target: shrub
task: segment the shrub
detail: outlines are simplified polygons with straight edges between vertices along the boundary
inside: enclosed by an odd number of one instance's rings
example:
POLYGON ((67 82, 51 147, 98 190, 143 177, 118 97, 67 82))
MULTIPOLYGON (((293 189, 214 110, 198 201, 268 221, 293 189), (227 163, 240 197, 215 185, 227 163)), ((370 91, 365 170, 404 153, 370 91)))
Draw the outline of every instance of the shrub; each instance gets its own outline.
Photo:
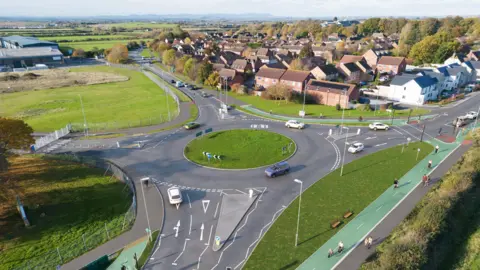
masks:
MULTIPOLYGON (((303 93, 296 92, 292 92, 291 101, 297 104, 303 104, 304 97, 303 93)), ((305 96, 305 104, 315 104, 320 103, 318 99, 313 95, 307 93, 305 96)))
POLYGON ((462 93, 462 94, 455 95, 457 96, 455 97, 458 101, 458 99, 462 99, 465 98, 465 94, 462 93))
POLYGON ((341 108, 340 104, 337 103, 335 107, 338 112, 339 110, 340 112, 341 108))

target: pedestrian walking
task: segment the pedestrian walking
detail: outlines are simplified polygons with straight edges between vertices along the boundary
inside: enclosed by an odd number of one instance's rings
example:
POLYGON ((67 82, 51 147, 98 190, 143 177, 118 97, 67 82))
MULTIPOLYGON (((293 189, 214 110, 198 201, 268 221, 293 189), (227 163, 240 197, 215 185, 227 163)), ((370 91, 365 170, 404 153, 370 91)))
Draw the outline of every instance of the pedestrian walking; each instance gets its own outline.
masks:
POLYGON ((333 250, 330 248, 328 252, 328 258, 332 257, 334 254, 333 250))
POLYGON ((371 247, 373 242, 373 239, 370 235, 368 238, 368 248, 370 248, 371 247))
POLYGON ((366 246, 368 249, 368 242, 369 244, 368 237, 366 237, 364 241, 365 248, 366 246))
POLYGON ((440 127, 438 131, 438 135, 441 135, 442 131, 442 127, 440 127))
POLYGON ((338 253, 341 253, 343 251, 344 247, 344 245, 342 241, 340 241, 338 245, 338 253))
POLYGON ((427 167, 429 169, 433 168, 432 167, 432 160, 429 160, 427 167))
POLYGON ((394 188, 398 188, 398 180, 399 179, 395 178, 394 183, 394 188))
POLYGON ((428 186, 430 181, 430 177, 428 174, 425 184, 425 186, 428 186))
POLYGON ((439 146, 437 145, 436 144, 435 151, 434 153, 437 154, 439 149, 439 146))
POLYGON ((422 178, 423 185, 425 186, 428 184, 426 184, 428 180, 428 178, 426 174, 424 174, 422 178))

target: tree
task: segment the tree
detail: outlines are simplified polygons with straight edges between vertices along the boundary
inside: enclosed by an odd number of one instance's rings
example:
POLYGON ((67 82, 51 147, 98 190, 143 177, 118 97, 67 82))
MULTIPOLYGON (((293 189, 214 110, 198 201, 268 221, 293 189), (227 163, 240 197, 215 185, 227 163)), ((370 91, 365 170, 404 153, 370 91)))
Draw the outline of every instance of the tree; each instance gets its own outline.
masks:
POLYGON ((289 65, 289 69, 295 70, 299 70, 301 71, 303 70, 308 71, 308 67, 305 66, 300 58, 295 58, 289 65))
POLYGON ((380 30, 379 26, 380 18, 368 18, 362 25, 362 34, 369 35, 380 30))
POLYGON ((345 43, 344 41, 340 41, 336 43, 336 50, 341 52, 345 51, 345 43))
POLYGON ((197 81, 203 84, 207 79, 213 71, 213 65, 210 63, 205 61, 200 65, 197 76, 197 81))
POLYGON ((191 44, 192 41, 191 40, 189 37, 186 37, 184 41, 185 44, 191 44))
POLYGON ((414 64, 416 65, 424 63, 433 63, 434 59, 435 52, 436 52, 440 45, 437 40, 434 36, 427 36, 420 42, 412 46, 409 56, 410 58, 414 59, 414 64))
POLYGON ((107 56, 107 60, 112 63, 125 63, 127 60, 128 62, 128 50, 126 46, 122 44, 117 44, 112 47, 107 56))
POLYGON ((435 18, 429 18, 427 19, 422 21, 419 26, 420 34, 420 35, 422 38, 427 36, 436 34, 438 30, 440 27, 440 22, 435 18))
POLYGON ((169 44, 168 44, 164 42, 160 42, 159 44, 158 42, 158 45, 156 49, 156 51, 162 54, 166 51, 172 48, 171 47, 169 44))
POLYGON ((337 21, 339 19, 335 16, 333 19, 333 21, 337 21))
POLYGON ((455 52, 457 51, 460 46, 460 44, 456 41, 452 41, 454 42, 442 43, 435 53, 434 58, 434 62, 437 63, 442 63, 447 59, 455 52))
POLYGON ((212 87, 217 87, 220 81, 220 77, 218 72, 212 72, 208 77, 206 81, 205 79, 205 84, 212 87))
POLYGON ((245 86, 238 83, 234 84, 231 87, 232 92, 242 95, 247 94, 247 88, 245 86))
POLYGON ((186 63, 191 57, 190 55, 185 55, 178 59, 177 60, 175 64, 176 68, 175 68, 177 72, 182 73, 183 73, 184 67, 186 63))
POLYGON ((302 58, 309 57, 313 57, 314 55, 314 53, 311 44, 306 44, 301 50, 299 54, 299 57, 302 58))
POLYGON ((175 53, 177 52, 173 49, 169 49, 169 50, 163 52, 162 57, 162 61, 165 65, 170 66, 174 64, 176 56, 175 53))
POLYGON ((189 77, 192 81, 193 80, 195 79, 196 71, 195 69, 196 65, 196 60, 192 58, 191 58, 187 60, 184 66, 183 73, 184 75, 189 77))
POLYGON ((266 90, 267 98, 272 99, 277 101, 284 100, 286 104, 291 99, 292 95, 292 94, 288 86, 284 84, 280 83, 268 87, 266 90))
POLYGON ((33 130, 28 124, 21 120, 12 119, 4 118, 0 117, 0 172, 8 170, 7 151, 14 149, 27 149, 35 142, 32 136, 33 130))
POLYGON ((75 49, 72 54, 72 57, 76 57, 83 58, 85 57, 85 51, 83 49, 79 48, 77 49, 75 49))

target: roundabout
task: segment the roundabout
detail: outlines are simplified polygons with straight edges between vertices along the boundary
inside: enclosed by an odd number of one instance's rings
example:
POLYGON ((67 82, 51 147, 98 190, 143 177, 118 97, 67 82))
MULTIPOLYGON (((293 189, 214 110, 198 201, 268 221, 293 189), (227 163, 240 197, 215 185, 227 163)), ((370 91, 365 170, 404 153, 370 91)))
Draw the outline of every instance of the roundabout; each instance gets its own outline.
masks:
POLYGON ((205 167, 227 169, 252 169, 270 165, 288 159, 295 153, 296 145, 293 140, 283 135, 277 133, 261 130, 236 129, 214 132, 191 141, 184 147, 184 154, 185 158, 192 162, 205 167))

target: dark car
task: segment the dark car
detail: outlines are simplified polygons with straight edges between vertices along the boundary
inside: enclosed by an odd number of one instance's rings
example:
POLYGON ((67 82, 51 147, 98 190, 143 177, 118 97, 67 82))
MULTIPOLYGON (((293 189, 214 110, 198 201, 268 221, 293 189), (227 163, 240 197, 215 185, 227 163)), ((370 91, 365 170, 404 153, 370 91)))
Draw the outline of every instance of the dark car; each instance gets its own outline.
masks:
POLYGON ((177 83, 176 82, 176 81, 172 79, 171 82, 173 84, 177 83))
POLYGON ((188 85, 187 88, 191 90, 196 90, 199 88, 194 85, 188 85))
POLYGON ((265 174, 269 177, 271 177, 273 178, 280 175, 283 175, 289 172, 290 171, 290 167, 288 163, 284 161, 276 164, 270 167, 269 167, 265 170, 265 174))
POLYGON ((201 125, 195 122, 189 122, 191 123, 187 123, 184 127, 185 129, 189 130, 197 128, 201 125))

